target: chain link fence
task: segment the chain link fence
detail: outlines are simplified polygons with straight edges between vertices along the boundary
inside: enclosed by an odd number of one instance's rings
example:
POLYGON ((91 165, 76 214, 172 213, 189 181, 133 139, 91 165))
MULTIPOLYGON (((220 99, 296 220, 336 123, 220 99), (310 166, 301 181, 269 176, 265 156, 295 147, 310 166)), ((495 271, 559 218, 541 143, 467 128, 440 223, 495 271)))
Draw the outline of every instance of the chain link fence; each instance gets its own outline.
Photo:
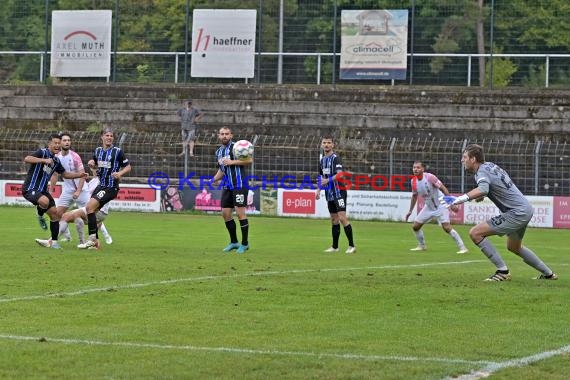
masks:
MULTIPOLYGON (((198 9, 257 9, 256 69, 254 83, 335 83, 339 67, 341 14, 343 10, 366 9, 408 9, 408 78, 395 84, 440 85, 481 85, 542 87, 546 86, 567 87, 570 82, 569 47, 567 21, 570 17, 570 10, 563 1, 523 0, 497 2, 465 0, 450 1, 434 0, 228 0, 221 1, 200 0, 7 0, 0 3, 0 81, 11 82, 45 80, 49 69, 49 46, 51 30, 51 12, 58 10, 109 10, 113 11, 112 60, 112 76, 108 80, 116 82, 165 83, 211 83, 244 82, 238 79, 193 78, 189 76, 193 10, 198 9)), ((366 84, 383 84, 381 80, 366 84)), ((103 81, 107 79, 89 79, 93 81, 103 81)))
MULTIPOLYGON (((431 138, 399 138, 349 139, 337 138, 335 150, 340 156, 347 171, 371 177, 379 175, 389 178, 394 175, 410 175, 413 162, 417 160, 424 162, 428 171, 437 175, 452 192, 464 192, 475 186, 471 175, 465 173, 460 162, 463 149, 468 143, 478 143, 484 147, 487 160, 495 162, 509 172, 516 185, 527 195, 570 195, 570 144, 551 141, 519 142, 492 140, 474 141, 431 138)), ((132 164, 132 169, 127 182, 146 183, 148 176, 155 172, 165 172, 174 182, 193 172, 195 180, 201 176, 212 176, 217 169, 214 154, 219 145, 216 136, 198 136, 194 158, 179 158, 178 154, 182 148, 179 133, 125 133, 117 132, 115 144, 121 146, 132 164)), ((257 135, 253 136, 234 136, 234 140, 247 139, 255 143, 255 159, 251 173, 258 178, 282 178, 287 175, 296 178, 300 184, 305 176, 316 179, 318 168, 320 137, 312 136, 278 136, 257 135)), ((0 178, 5 179, 24 179, 27 168, 23 161, 24 157, 39 148, 45 146, 49 133, 40 131, 0 130, 0 178)), ((72 148, 80 154, 85 163, 90 159, 93 149, 100 144, 99 133, 77 132, 73 133, 72 148)), ((363 190, 372 190, 371 186, 362 186, 363 190)), ((395 186, 394 191, 402 190, 395 186)))

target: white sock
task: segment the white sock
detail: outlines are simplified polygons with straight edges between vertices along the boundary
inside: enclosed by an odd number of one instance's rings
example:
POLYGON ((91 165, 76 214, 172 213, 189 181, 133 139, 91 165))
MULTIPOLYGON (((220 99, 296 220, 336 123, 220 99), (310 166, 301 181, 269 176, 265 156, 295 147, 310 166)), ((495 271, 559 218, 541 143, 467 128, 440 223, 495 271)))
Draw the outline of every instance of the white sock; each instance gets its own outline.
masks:
POLYGON ((100 227, 100 231, 102 232, 104 236, 108 236, 109 234, 104 224, 102 223, 100 227))
POLYGON ((458 233, 453 229, 449 232, 449 234, 453 239, 457 245, 459 249, 464 249, 465 247, 464 243, 458 233))
POLYGON ((84 222, 81 217, 74 220, 76 228, 78 234, 79 240, 80 243, 83 244, 85 243, 84 232, 84 222))

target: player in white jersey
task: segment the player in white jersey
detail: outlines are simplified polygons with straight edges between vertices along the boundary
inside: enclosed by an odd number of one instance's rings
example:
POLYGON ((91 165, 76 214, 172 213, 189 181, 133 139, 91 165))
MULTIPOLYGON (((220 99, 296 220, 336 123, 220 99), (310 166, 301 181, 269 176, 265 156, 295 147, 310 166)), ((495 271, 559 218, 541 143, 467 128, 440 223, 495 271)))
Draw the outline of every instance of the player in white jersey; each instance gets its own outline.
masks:
POLYGON ((450 223, 449 209, 441 204, 439 198, 444 195, 449 195, 449 191, 437 177, 430 173, 425 173, 425 165, 420 161, 415 161, 412 168, 414 177, 411 181, 412 185, 412 196, 409 211, 405 216, 406 222, 411 214, 417 202, 418 196, 422 198, 424 202, 424 206, 415 219, 412 227, 418 242, 417 247, 411 249, 411 251, 423 251, 427 249, 424 236, 421 227, 432 219, 436 219, 445 232, 449 234, 458 246, 457 254, 463 254, 469 252, 460 236, 452 227, 450 223))
POLYGON ((496 272, 486 279, 486 281, 505 281, 511 279, 510 271, 495 247, 486 237, 496 235, 507 235, 507 249, 518 256, 527 264, 542 273, 535 278, 541 280, 556 280, 557 276, 533 251, 521 244, 527 227, 533 215, 534 210, 528 201, 512 181, 507 172, 494 163, 485 161, 483 149, 480 145, 472 144, 467 146, 463 153, 462 162, 466 170, 474 174, 477 187, 455 199, 451 205, 455 205, 486 196, 494 203, 501 213, 487 221, 479 223, 470 230, 470 238, 482 251, 496 267, 496 272))
MULTIPOLYGON (((74 222, 77 228, 79 237, 80 244, 85 244, 84 231, 84 226, 87 221, 87 214, 85 206, 65 213, 64 213, 60 222, 60 235, 67 227, 68 223, 72 223, 74 222)), ((103 223, 109 212, 110 203, 106 203, 96 214, 98 227, 103 234, 107 244, 112 244, 113 240, 103 223)), ((89 195, 98 186, 100 182, 99 178, 96 174, 96 170, 91 169, 94 176, 87 184, 89 195)))
MULTIPOLYGON (((77 207, 84 207, 90 197, 85 180, 85 178, 75 179, 64 179, 63 180, 62 192, 59 198, 56 200, 57 212, 60 217, 72 206, 75 201, 77 207)), ((84 171, 84 167, 80 156, 74 151, 70 149, 71 145, 71 136, 64 132, 61 136, 61 151, 56 155, 67 172, 76 173, 84 171)), ((66 227, 63 231, 60 227, 61 241, 70 241, 72 236, 66 227)), ((59 176, 55 173, 50 180, 50 185, 51 191, 55 191, 55 186, 59 176)))

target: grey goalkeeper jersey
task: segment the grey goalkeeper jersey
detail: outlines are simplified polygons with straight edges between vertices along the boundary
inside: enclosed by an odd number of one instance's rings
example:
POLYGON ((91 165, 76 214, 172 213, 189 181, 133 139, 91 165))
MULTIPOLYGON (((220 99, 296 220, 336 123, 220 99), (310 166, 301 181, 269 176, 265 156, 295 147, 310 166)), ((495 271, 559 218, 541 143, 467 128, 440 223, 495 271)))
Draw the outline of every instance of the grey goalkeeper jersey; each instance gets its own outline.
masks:
POLYGON ((480 190, 487 193, 487 196, 499 209, 503 213, 510 210, 516 210, 522 213, 533 213, 533 208, 521 192, 512 181, 506 171, 497 165, 491 162, 486 162, 481 164, 474 178, 480 190))

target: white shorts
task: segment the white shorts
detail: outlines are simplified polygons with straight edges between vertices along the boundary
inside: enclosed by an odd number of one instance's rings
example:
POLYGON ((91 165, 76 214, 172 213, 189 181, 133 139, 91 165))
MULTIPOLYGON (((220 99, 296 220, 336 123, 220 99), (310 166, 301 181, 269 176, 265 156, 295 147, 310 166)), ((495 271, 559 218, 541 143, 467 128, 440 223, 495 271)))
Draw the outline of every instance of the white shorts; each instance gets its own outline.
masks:
POLYGON ((90 197, 90 194, 87 190, 82 191, 77 199, 73 199, 73 195, 74 191, 63 191, 60 196, 56 201, 56 206, 61 206, 66 208, 70 208, 73 203, 75 202, 78 208, 84 207, 87 203, 90 197))
POLYGON ((429 207, 424 207, 416 217, 414 221, 423 224, 424 224, 435 218, 439 224, 448 223, 450 222, 450 216, 449 211, 446 207, 440 206, 438 209, 434 210, 427 208, 429 207))
MULTIPOLYGON (((97 223, 102 223, 106 218, 108 214, 100 210, 99 209, 96 213, 96 217, 97 223)), ((83 214, 86 218, 87 216, 86 208, 84 207, 83 207, 79 209, 83 214)))

